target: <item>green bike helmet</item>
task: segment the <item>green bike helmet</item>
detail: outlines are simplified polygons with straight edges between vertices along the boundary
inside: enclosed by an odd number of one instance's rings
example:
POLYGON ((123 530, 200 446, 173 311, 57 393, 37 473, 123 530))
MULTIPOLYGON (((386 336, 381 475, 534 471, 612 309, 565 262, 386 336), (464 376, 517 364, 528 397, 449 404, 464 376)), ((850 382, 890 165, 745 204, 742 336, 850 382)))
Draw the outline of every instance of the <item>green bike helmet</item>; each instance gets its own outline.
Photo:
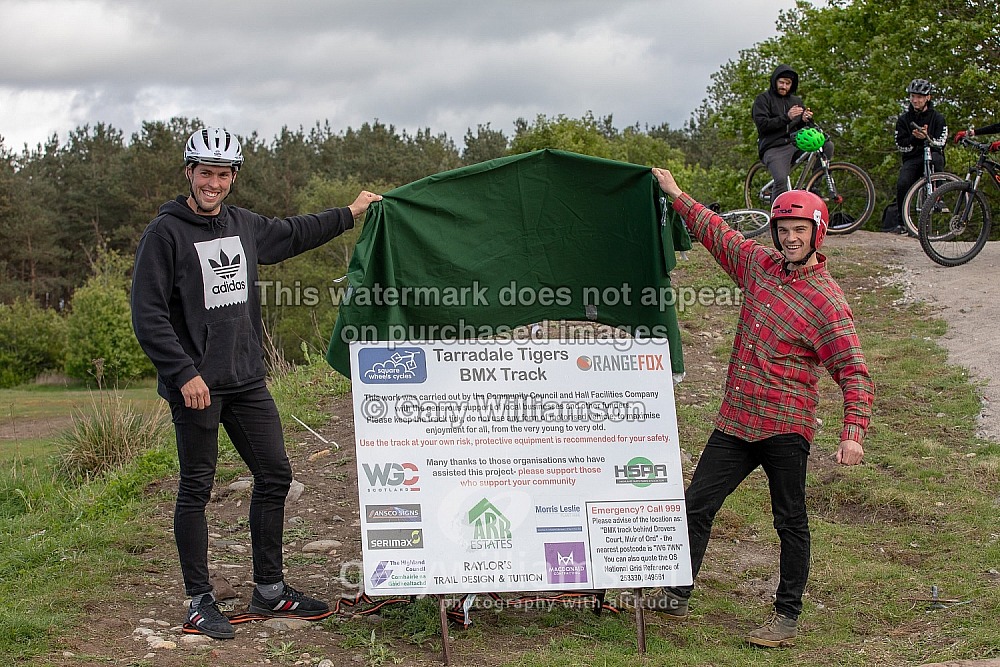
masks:
POLYGON ((793 139, 796 146, 799 150, 807 152, 818 151, 822 148, 826 141, 826 137, 822 131, 815 127, 805 127, 794 134, 793 139))

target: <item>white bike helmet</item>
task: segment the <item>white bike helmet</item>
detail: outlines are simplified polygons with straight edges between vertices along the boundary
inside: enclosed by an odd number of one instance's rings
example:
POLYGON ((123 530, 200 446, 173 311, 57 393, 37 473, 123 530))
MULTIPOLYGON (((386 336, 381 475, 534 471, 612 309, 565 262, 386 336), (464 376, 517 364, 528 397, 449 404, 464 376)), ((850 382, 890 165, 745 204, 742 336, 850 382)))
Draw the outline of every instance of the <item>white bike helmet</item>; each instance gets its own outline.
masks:
POLYGON ((196 164, 204 164, 218 166, 228 166, 237 171, 243 163, 242 147, 236 137, 224 129, 208 127, 194 132, 190 137, 185 147, 184 154, 185 165, 196 164))

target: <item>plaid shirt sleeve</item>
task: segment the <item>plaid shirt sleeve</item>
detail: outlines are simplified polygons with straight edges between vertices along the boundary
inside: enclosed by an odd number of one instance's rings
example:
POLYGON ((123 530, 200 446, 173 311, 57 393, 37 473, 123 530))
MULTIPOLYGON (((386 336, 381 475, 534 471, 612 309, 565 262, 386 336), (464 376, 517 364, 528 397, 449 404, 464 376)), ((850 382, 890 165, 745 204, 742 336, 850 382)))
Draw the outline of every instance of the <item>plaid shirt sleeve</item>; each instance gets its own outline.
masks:
POLYGON ((826 316, 817 328, 816 351, 821 362, 842 390, 844 398, 844 420, 840 440, 852 440, 863 443, 871 419, 874 396, 874 383, 870 375, 855 328, 853 316, 845 300, 835 304, 836 310, 826 316))

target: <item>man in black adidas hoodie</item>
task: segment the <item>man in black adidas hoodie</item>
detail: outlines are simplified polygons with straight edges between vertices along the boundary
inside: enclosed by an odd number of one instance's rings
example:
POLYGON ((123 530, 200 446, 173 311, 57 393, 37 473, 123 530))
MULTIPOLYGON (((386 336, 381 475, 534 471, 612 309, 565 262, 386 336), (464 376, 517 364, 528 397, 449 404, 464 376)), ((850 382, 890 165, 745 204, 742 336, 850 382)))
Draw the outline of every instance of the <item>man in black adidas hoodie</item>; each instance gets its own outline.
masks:
MULTIPOLYGON (((758 132, 758 153, 760 160, 764 163, 775 182, 770 201, 788 189, 788 177, 798 150, 793 142, 792 135, 800 129, 812 124, 813 114, 811 109, 804 107, 802 99, 796 95, 799 78, 797 72, 787 65, 779 64, 771 75, 769 88, 756 97, 752 106, 752 117, 758 132)), ((828 139, 822 149, 827 158, 833 158, 833 143, 828 139)))
POLYGON ((218 428, 221 423, 254 477, 249 513, 255 587, 248 607, 251 613, 316 618, 330 613, 327 604, 298 592, 283 581, 282 539, 285 500, 292 478, 277 408, 266 386, 260 297, 256 285, 259 264, 273 264, 321 245, 349 229, 379 195, 363 191, 349 207, 275 220, 225 203, 244 158, 237 138, 221 128, 205 128, 194 133, 185 146, 185 174, 191 185, 190 194, 165 203, 143 233, 137 249, 132 288, 133 327, 138 340, 158 371, 158 393, 170 404, 181 468, 174 518, 174 533, 187 595, 192 597, 186 627, 222 640, 236 636, 229 619, 218 610, 209 580, 206 508, 213 484, 218 454, 218 428))

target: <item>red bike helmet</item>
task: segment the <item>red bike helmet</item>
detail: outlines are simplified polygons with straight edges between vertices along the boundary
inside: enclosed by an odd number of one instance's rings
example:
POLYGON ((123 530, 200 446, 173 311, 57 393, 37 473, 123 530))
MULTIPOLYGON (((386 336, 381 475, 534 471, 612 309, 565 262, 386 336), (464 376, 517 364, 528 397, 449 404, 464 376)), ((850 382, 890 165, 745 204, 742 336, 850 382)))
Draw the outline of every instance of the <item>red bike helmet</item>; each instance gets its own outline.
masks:
POLYGON ((770 229, 774 245, 780 252, 781 246, 778 238, 777 221, 781 219, 793 218, 810 220, 814 222, 812 241, 812 251, 818 250, 824 241, 829 223, 828 209, 824 201, 817 194, 804 190, 790 190, 780 194, 775 200, 771 208, 770 229))

